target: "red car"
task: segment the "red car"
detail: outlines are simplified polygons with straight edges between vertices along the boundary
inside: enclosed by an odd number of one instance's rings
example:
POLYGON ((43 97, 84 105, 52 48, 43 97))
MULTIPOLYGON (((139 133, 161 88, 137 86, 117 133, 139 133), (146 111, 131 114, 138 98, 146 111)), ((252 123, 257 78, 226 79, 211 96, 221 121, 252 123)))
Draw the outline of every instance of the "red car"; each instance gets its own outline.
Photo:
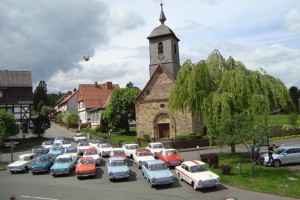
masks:
POLYGON ((164 149, 159 153, 157 153, 157 158, 165 162, 165 164, 169 167, 173 167, 181 165, 181 164, 184 160, 180 154, 179 155, 176 149, 164 149))
POLYGON ((123 157, 126 161, 128 159, 127 156, 126 156, 123 148, 112 148, 111 152, 110 153, 109 157, 123 157))
POLYGON ((96 175, 96 163, 93 157, 82 157, 78 159, 76 168, 75 173, 78 179, 83 178, 81 177, 86 177, 90 176, 95 177, 96 175))

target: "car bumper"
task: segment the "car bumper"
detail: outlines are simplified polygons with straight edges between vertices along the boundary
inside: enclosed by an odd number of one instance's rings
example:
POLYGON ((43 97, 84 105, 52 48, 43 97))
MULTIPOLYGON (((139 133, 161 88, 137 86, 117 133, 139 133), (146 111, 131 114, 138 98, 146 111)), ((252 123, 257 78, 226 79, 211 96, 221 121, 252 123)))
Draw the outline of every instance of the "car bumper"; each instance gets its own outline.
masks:
POLYGON ((151 185, 168 185, 173 183, 175 181, 173 180, 166 180, 162 181, 159 181, 151 182, 151 185))
POLYGON ((34 168, 29 171, 33 173, 47 172, 49 170, 46 168, 34 168))
POLYGON ((83 177, 96 176, 96 173, 94 172, 86 173, 82 172, 78 174, 75 175, 78 177, 83 177))
POLYGON ((7 169, 11 172, 24 172, 27 171, 23 168, 9 168, 7 169))
POLYGON ((110 174, 110 179, 125 179, 130 177, 130 175, 128 174, 119 174, 113 175, 115 174, 111 175, 110 174))

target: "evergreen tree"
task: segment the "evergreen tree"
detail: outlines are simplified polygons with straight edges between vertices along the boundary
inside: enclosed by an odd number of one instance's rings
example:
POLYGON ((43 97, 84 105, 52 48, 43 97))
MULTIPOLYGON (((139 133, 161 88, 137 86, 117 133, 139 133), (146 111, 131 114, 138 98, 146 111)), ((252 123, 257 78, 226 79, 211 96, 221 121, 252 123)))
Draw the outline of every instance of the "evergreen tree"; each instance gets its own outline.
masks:
POLYGON ((42 108, 44 105, 48 105, 47 87, 47 85, 45 81, 43 80, 41 80, 35 90, 33 96, 33 109, 36 111, 40 112, 42 108), (43 102, 42 105, 41 107, 41 102, 43 102))

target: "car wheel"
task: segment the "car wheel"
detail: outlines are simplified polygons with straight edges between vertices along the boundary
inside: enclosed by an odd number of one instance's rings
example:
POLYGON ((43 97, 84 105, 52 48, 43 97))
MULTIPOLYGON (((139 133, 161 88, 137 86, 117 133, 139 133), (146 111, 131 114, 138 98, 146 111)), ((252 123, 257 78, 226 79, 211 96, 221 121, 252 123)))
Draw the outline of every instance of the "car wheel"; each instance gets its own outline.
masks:
POLYGON ((25 169, 25 172, 28 172, 29 170, 29 169, 26 165, 24 169, 25 169))
POLYGON ((179 178, 180 179, 178 180, 183 181, 182 175, 179 173, 178 172, 179 178))
POLYGON ((276 167, 279 167, 281 164, 280 160, 274 160, 273 164, 275 168, 276 167))
POLYGON ((36 175, 36 173, 34 172, 31 173, 34 175, 36 175))
POLYGON ((142 175, 144 178, 145 179, 147 178, 144 176, 144 172, 142 170, 142 175))
POLYGON ((197 188, 195 183, 193 182, 192 181, 192 185, 195 191, 196 190, 199 188, 197 188))

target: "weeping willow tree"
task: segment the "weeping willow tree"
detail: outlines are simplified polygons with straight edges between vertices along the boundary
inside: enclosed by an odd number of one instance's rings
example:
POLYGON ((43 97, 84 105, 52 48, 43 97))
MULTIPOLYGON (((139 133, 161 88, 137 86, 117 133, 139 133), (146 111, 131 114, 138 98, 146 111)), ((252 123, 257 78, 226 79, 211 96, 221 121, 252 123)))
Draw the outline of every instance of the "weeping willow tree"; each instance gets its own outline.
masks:
POLYGON ((210 55, 206 61, 202 61, 194 65, 189 61, 186 61, 179 72, 169 102, 169 106, 171 110, 188 110, 194 114, 204 114, 205 118, 205 124, 207 128, 207 135, 211 142, 215 143, 220 146, 230 145, 233 153, 235 152, 235 144, 242 143, 246 145, 247 149, 251 152, 254 140, 272 131, 271 125, 269 121, 270 111, 275 108, 280 108, 286 110, 291 109, 292 102, 288 90, 280 80, 269 75, 263 70, 252 71, 247 69, 241 62, 234 60, 231 56, 226 61, 216 49, 210 55))

